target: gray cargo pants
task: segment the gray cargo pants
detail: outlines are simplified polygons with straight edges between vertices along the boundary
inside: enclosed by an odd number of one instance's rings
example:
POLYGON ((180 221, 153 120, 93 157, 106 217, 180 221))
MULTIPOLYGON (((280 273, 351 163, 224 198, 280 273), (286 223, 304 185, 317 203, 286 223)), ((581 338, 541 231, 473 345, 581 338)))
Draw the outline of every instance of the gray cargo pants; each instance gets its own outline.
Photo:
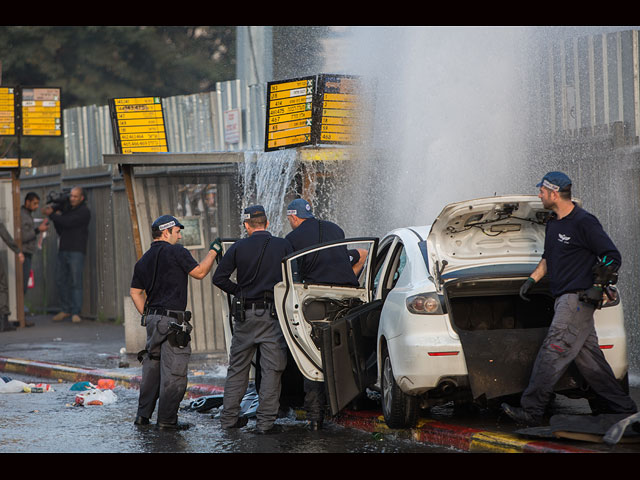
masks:
POLYGON ((230 349, 229 366, 224 388, 223 409, 221 416, 221 427, 226 428, 232 427, 236 422, 240 413, 240 403, 247 391, 251 362, 258 347, 260 350, 261 382, 259 392, 259 403, 256 413, 256 428, 264 430, 271 428, 277 418, 281 388, 281 377, 287 362, 287 345, 277 319, 270 316, 268 310, 260 317, 250 310, 245 310, 245 321, 234 321, 234 330, 230 349))
POLYGON ((146 418, 150 418, 155 408, 157 401, 158 405, 157 421, 166 424, 175 424, 180 403, 183 399, 186 391, 188 366, 191 352, 191 346, 190 342, 185 348, 173 347, 166 338, 170 332, 169 323, 176 322, 175 318, 158 315, 147 315, 146 319, 147 339, 146 347, 147 353, 143 361, 138 408, 138 415, 146 418))
POLYGON ((573 361, 591 389, 605 401, 612 413, 635 413, 637 409, 635 403, 623 389, 616 379, 600 348, 594 325, 594 307, 578 300, 578 294, 571 293, 562 295, 556 299, 554 318, 536 359, 529 384, 521 398, 521 407, 535 417, 542 417, 553 393, 554 387, 573 361))

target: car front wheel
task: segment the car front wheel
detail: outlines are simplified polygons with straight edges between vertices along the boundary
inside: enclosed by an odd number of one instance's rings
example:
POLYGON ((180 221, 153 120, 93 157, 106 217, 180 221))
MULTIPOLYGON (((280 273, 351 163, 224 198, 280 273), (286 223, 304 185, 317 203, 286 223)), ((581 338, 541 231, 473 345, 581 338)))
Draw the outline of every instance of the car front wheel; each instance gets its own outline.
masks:
POLYGON ((385 351, 383 360, 382 383, 382 406, 384 418, 386 423, 389 428, 412 428, 416 424, 418 416, 418 399, 414 396, 407 395, 401 391, 394 378, 391 362, 387 351, 385 351))

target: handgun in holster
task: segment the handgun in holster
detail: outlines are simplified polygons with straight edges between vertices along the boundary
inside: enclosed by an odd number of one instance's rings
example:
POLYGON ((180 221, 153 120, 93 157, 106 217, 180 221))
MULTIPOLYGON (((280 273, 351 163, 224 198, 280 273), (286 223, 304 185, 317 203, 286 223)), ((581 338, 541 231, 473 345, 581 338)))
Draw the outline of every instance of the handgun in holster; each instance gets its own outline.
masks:
POLYGON ((241 297, 234 297, 231 304, 231 313, 233 317, 236 321, 243 322, 245 321, 244 303, 241 297))
POLYGON ((170 344, 175 347, 184 348, 188 345, 191 339, 190 334, 192 328, 187 321, 183 321, 182 323, 170 322, 169 325, 171 332, 167 337, 170 344))

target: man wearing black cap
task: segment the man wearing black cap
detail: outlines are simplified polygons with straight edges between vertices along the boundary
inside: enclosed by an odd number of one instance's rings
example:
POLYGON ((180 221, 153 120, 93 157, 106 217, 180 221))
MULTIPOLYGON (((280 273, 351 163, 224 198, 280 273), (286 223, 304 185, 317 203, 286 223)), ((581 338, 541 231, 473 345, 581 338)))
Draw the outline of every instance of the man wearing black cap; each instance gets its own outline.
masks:
MULTIPOLYGON (((303 282, 308 283, 354 286, 360 285, 354 272, 359 271, 366 257, 366 251, 348 250, 344 247, 336 247, 322 250, 316 253, 307 255, 298 260, 298 272, 303 282)), ((311 206, 306 200, 299 198, 291 201, 287 208, 287 218, 293 230, 285 238, 293 247, 294 251, 298 251, 316 244, 345 239, 345 233, 337 224, 329 221, 316 219, 312 212, 311 206)), ((326 398, 323 382, 316 382, 304 378, 305 406, 310 429, 315 430, 322 428, 323 424, 326 398)))
POLYGON ((201 280, 208 274, 221 247, 219 238, 211 243, 209 252, 202 262, 198 263, 187 249, 178 243, 184 226, 173 216, 163 215, 152 223, 152 245, 135 265, 130 292, 136 309, 143 315, 143 324, 147 330, 146 349, 138 353, 143 365, 136 425, 147 425, 158 401, 157 426, 162 429, 178 430, 189 428, 189 424, 178 422, 177 414, 180 403, 184 396, 187 384, 187 371, 191 350, 189 333, 193 329, 189 323, 191 312, 186 311, 188 290, 188 276, 201 280))
POLYGON ((637 406, 617 381, 599 346, 594 324, 594 310, 601 305, 604 285, 615 283, 621 262, 621 256, 618 250, 595 217, 571 201, 571 180, 563 172, 548 172, 538 185, 540 198, 544 207, 554 212, 546 226, 544 250, 541 261, 521 288, 520 293, 524 299, 533 285, 545 276, 549 274, 551 294, 555 297, 554 318, 536 359, 529 384, 521 398, 521 409, 504 403, 501 408, 518 423, 534 426, 541 424, 545 409, 551 399, 555 385, 573 361, 589 385, 606 407, 609 413, 634 414, 637 410, 637 406))
POLYGON ((225 429, 242 427, 247 424, 247 417, 240 416, 240 405, 248 386, 248 378, 252 359, 259 348, 261 379, 259 394, 259 404, 256 414, 256 432, 261 434, 277 432, 274 424, 278 414, 281 385, 281 377, 287 362, 286 352, 287 346, 276 315, 273 300, 273 287, 282 279, 281 260, 293 251, 291 245, 284 239, 272 236, 267 230, 269 224, 263 206, 256 205, 244 209, 243 220, 248 236, 234 243, 221 259, 212 279, 214 284, 233 297, 234 328, 229 358, 229 366, 225 383, 221 424, 225 429), (236 283, 229 278, 236 271, 236 283))

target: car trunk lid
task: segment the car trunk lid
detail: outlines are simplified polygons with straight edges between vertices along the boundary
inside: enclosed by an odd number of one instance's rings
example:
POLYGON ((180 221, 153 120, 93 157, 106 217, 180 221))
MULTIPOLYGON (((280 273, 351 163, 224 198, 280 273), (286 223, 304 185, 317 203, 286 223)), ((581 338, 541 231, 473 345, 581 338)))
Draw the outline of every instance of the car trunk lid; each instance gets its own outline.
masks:
POLYGON ((438 288, 442 286, 444 275, 450 275, 459 270, 483 266, 527 264, 535 264, 540 260, 544 246, 545 225, 550 212, 544 208, 536 195, 511 195, 484 198, 465 201, 450 204, 445 207, 432 225, 427 240, 429 271, 434 274, 438 288))

